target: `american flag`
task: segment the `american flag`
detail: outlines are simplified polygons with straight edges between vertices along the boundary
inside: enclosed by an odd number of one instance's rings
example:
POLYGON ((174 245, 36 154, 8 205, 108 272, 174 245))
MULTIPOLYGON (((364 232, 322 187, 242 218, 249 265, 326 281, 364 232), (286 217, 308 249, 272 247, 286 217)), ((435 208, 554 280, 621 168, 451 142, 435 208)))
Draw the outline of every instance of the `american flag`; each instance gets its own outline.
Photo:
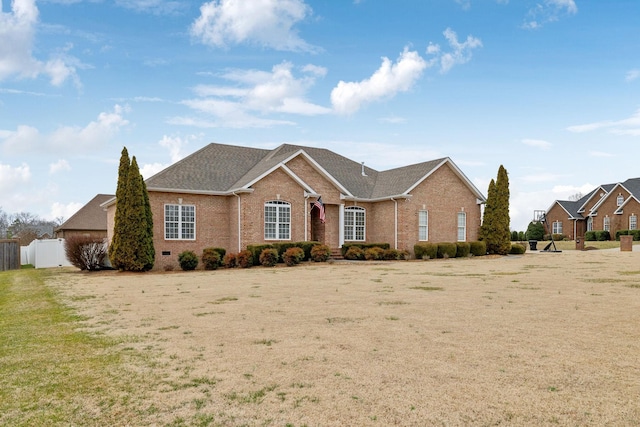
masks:
POLYGON ((322 201, 321 197, 317 197, 319 198, 314 202, 314 207, 317 207, 319 210, 319 217, 322 223, 325 223, 325 212, 324 205, 322 201))

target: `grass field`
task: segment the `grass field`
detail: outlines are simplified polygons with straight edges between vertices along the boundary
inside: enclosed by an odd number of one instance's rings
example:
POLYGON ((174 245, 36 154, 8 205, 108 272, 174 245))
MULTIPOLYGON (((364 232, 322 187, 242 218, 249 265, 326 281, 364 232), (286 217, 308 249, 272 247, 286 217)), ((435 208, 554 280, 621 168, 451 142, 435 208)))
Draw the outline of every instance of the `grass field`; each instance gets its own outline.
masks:
POLYGON ((555 254, 529 253, 519 256, 380 263, 305 264, 298 267, 138 274, 112 272, 84 273, 72 269, 28 270, 0 273, 0 425, 22 426, 115 425, 213 426, 564 425, 640 425, 640 369, 640 252, 566 250, 555 254))

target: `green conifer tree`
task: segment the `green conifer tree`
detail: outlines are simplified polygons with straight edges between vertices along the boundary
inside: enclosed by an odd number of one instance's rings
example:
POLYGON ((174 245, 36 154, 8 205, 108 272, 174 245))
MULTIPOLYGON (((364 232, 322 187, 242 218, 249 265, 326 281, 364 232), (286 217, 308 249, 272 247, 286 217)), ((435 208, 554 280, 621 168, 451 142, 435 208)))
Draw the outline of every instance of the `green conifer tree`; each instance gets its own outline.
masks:
POLYGON ((114 221, 114 234, 110 243, 108 253, 110 261, 113 267, 118 269, 122 269, 122 263, 125 257, 123 250, 122 237, 125 233, 126 224, 125 221, 127 204, 126 201, 126 188, 128 180, 127 177, 130 165, 130 160, 126 146, 122 151, 119 165, 117 186, 116 193, 116 209, 114 221))
POLYGON ((134 155, 127 176, 127 183, 125 200, 127 204, 126 213, 126 229, 125 233, 122 237, 122 241, 126 258, 123 263, 122 269, 128 271, 145 271, 150 263, 149 254, 149 244, 148 233, 149 229, 147 211, 145 204, 146 198, 144 194, 145 187, 139 169, 136 159, 134 155))
POLYGON ((153 243, 153 219, 151 207, 148 193, 147 188, 142 176, 140 174, 140 179, 142 183, 143 189, 144 202, 146 221, 145 247, 146 257, 147 258, 144 270, 147 271, 152 269, 154 265, 155 261, 155 249, 153 243))
POLYGON ((490 182, 488 189, 488 193, 484 208, 482 225, 481 226, 479 239, 487 242, 487 246, 489 244, 490 238, 493 234, 494 224, 495 211, 496 197, 496 188, 495 181, 492 179, 490 182))
POLYGON ((510 195, 508 174, 506 169, 501 164, 498 171, 496 183, 496 198, 495 221, 495 235, 494 239, 495 253, 505 255, 509 253, 511 248, 510 237, 510 218, 509 207, 510 195))

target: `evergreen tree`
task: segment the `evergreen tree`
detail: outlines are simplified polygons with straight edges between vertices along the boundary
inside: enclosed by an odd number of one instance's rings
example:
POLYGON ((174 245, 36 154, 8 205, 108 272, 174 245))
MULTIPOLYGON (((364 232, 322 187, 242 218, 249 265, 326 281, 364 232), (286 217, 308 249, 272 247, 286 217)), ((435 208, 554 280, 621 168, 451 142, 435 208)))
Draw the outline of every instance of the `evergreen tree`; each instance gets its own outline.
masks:
POLYGON ((488 189, 488 194, 484 209, 483 215, 483 219, 482 224, 479 235, 479 239, 488 243, 490 237, 493 233, 495 212, 496 194, 495 196, 496 190, 495 181, 492 179, 490 182, 488 189))
POLYGON ((504 167, 500 165, 496 182, 496 198, 495 221, 495 235, 494 239, 495 253, 505 255, 509 253, 511 247, 510 238, 510 224, 509 203, 510 197, 508 173, 504 167))
POLYGON ((114 235, 109 250, 109 255, 112 265, 120 270, 129 271, 147 271, 153 267, 155 259, 155 250, 153 244, 153 226, 151 210, 147 189, 139 170, 135 155, 129 165, 128 153, 124 147, 121 159, 119 171, 118 186, 116 193, 117 202, 114 226, 114 235))
POLYGON ((509 226, 510 226, 509 203, 509 184, 507 170, 501 165, 498 172, 497 181, 491 180, 488 190, 488 195, 483 216, 483 222, 480 231, 480 239, 486 242, 488 253, 505 255, 509 253, 511 245, 510 240, 511 236, 509 226))
POLYGON ((123 263, 126 257, 123 251, 122 237, 125 233, 126 225, 125 221, 127 204, 126 201, 126 188, 128 180, 127 178, 130 166, 130 161, 127 149, 124 147, 122 151, 119 165, 117 186, 116 193, 116 209, 114 221, 114 233, 109 248, 108 253, 110 261, 113 267, 118 269, 122 269, 123 263))

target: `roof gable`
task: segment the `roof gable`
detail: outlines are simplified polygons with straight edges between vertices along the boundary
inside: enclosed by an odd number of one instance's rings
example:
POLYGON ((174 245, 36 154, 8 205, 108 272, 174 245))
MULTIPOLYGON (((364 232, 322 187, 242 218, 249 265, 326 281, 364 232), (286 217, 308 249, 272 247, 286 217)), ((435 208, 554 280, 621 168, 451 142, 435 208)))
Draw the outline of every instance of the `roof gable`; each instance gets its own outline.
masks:
POLYGON ((55 229, 55 231, 64 230, 86 230, 107 231, 107 215, 106 211, 101 205, 114 197, 114 195, 104 194, 98 194, 91 200, 61 225, 55 229))
POLYGON ((146 180, 148 191, 194 192, 227 195, 237 191, 251 191, 251 186, 277 169, 282 169, 310 193, 314 192, 312 186, 285 166, 290 160, 302 155, 315 170, 325 177, 347 198, 364 199, 375 199, 406 195, 438 168, 445 164, 449 165, 482 202, 485 198, 454 163, 448 157, 380 172, 326 149, 284 144, 272 150, 259 149, 211 143, 187 157, 146 180))

